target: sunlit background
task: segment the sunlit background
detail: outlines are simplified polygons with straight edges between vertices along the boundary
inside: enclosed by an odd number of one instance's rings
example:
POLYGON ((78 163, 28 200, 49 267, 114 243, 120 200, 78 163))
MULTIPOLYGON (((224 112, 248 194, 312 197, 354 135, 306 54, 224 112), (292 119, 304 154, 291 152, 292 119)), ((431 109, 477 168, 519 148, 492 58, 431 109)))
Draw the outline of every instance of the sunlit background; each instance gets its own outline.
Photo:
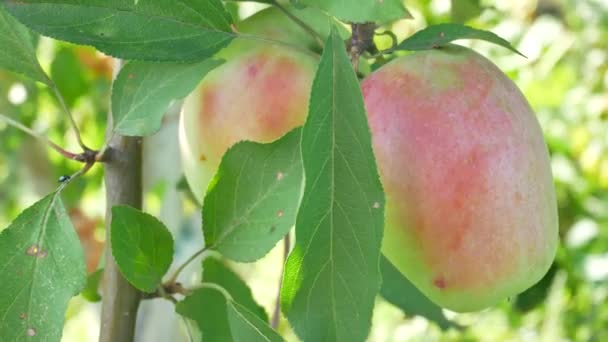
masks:
MULTIPOLYGON (((406 5, 415 18, 391 24, 391 28, 401 40, 427 25, 450 21, 465 22, 471 26, 490 30, 507 39, 528 58, 523 58, 495 45, 478 41, 460 41, 487 56, 515 81, 531 103, 543 128, 550 151, 559 204, 561 246, 555 263, 543 280, 528 291, 493 308, 474 314, 446 314, 463 328, 443 331, 434 323, 419 317, 405 317, 401 311, 380 299, 376 307, 369 341, 608 341, 608 0, 482 1, 423 1, 407 0, 406 5)), ((93 147, 102 147, 109 100, 113 61, 91 49, 41 38, 38 42, 39 57, 44 68, 54 80, 74 112, 86 143, 93 147)), ((183 190, 177 142, 177 111, 176 107, 164 120, 162 132, 145 140, 145 210, 160 217, 173 231, 177 248, 175 259, 181 262, 200 246, 202 238, 199 226, 198 209, 183 190)), ((0 229, 6 227, 19 212, 54 189, 60 176, 78 171, 80 164, 69 161, 0 120, 0 229)), ((0 113, 17 120, 73 151, 78 151, 74 136, 52 95, 44 86, 0 70, 0 113)), ((101 167, 96 166, 84 177, 65 189, 63 197, 86 251, 88 272, 97 270, 103 251, 104 196, 101 167)), ((233 265, 251 285, 256 299, 272 314, 277 295, 282 249, 280 245, 265 258, 254 264, 233 265)), ((173 317, 171 303, 156 300, 143 304, 138 330, 141 341, 185 340, 183 320, 173 317)), ((79 296, 70 303, 63 341, 97 341, 100 305, 79 296)), ((232 14, 245 17, 262 8, 258 3, 230 3, 232 14)), ((279 328, 289 341, 296 339, 283 319, 279 328)), ((185 279, 198 277, 200 265, 194 265, 185 279)), ((376 41, 381 48, 388 48, 391 40, 385 36, 376 41)))

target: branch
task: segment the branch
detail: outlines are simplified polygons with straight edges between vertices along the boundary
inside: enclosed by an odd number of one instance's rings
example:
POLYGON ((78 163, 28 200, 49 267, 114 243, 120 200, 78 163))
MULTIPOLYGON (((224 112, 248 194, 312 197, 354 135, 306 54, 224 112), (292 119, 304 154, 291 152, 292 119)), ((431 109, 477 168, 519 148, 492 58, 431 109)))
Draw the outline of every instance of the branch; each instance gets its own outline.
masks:
MULTIPOLYGON (((121 274, 111 252, 111 223, 112 219, 111 208, 116 205, 129 205, 138 209, 142 209, 142 138, 122 136, 117 134, 112 134, 112 116, 109 111, 106 132, 106 136, 111 136, 107 144, 108 148, 104 153, 106 194, 106 244, 104 282, 100 336, 100 342, 129 342, 134 340, 136 317, 141 296, 141 292, 134 288, 121 274)), ((120 60, 115 60, 114 78, 120 68, 121 64, 120 60)), ((95 158, 100 159, 98 153, 95 158)))
POLYGON ((35 132, 29 128, 22 124, 0 113, 0 120, 4 121, 10 126, 14 127, 29 135, 47 145, 54 150, 66 158, 88 164, 92 164, 85 169, 85 173, 96 160, 95 156, 98 152, 85 147, 84 152, 80 153, 76 153, 70 152, 61 147, 47 138, 35 132))
POLYGON ((368 23, 356 24, 351 24, 352 30, 352 35, 347 47, 351 58, 351 62, 356 73, 358 73, 359 58, 365 51, 372 50, 372 51, 376 49, 375 45, 373 41, 374 33, 375 28, 376 30, 376 24, 372 22, 368 23))

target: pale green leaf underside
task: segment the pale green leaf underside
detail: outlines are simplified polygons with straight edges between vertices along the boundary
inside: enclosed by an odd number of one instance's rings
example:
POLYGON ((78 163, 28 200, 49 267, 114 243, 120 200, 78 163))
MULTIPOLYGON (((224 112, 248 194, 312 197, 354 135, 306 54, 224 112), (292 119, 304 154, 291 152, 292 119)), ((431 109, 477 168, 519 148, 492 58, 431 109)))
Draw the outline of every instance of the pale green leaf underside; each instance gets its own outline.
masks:
POLYGON ((0 335, 2 341, 59 341, 62 333, 65 312, 67 308, 68 301, 84 287, 86 275, 83 252, 77 236, 57 193, 52 193, 22 212, 9 227, 0 233, 0 335))
POLYGON ((293 0, 294 5, 301 5, 317 7, 342 20, 348 22, 360 23, 369 22, 375 22, 384 23, 400 19, 411 18, 411 15, 403 5, 401 0, 358 0, 354 1, 336 0, 293 0))
POLYGON ((205 198, 203 208, 203 228, 206 244, 211 248, 234 260, 248 262, 257 260, 270 251, 274 246, 290 229, 294 224, 302 187, 302 169, 299 144, 301 129, 296 129, 275 142, 268 144, 249 142, 240 142, 227 151, 223 158, 212 186, 205 198))
POLYGON ((162 278, 171 264, 173 257, 173 239, 171 234, 165 226, 153 216, 127 206, 114 206, 112 210, 111 235, 111 248, 112 254, 123 276, 134 286, 144 292, 153 292, 160 285, 162 278))
POLYGON ((374 303, 380 284, 379 260, 383 226, 384 196, 377 171, 371 145, 371 139, 359 84, 346 53, 342 41, 334 31, 326 45, 313 85, 308 119, 303 129, 301 147, 306 182, 302 202, 296 220, 296 246, 288 260, 282 293, 282 306, 295 330, 302 339, 308 341, 364 341, 368 335, 374 303))
POLYGON ((131 61, 122 68, 113 85, 112 94, 112 110, 114 131, 120 134, 130 136, 145 136, 155 133, 160 129, 163 115, 174 100, 183 98, 191 92, 208 72, 222 63, 222 61, 211 59, 196 63, 164 63, 131 61))
POLYGON ((51 81, 41 68, 36 57, 35 48, 32 41, 32 36, 26 27, 17 21, 0 6, 0 67, 23 75, 37 81, 50 85, 51 81))
POLYGON ((220 0, 178 0, 144 1, 122 0, 30 0, 5 2, 4 6, 23 23, 32 29, 44 35, 82 45, 91 45, 110 55, 126 59, 161 61, 190 61, 203 60, 211 56, 224 47, 235 37, 230 28, 231 19, 220 0))

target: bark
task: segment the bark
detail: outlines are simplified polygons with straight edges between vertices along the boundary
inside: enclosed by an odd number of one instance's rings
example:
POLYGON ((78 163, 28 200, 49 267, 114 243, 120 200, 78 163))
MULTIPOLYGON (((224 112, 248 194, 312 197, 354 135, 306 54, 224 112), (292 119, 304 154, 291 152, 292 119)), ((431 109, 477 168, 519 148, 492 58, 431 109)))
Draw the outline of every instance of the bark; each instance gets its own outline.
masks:
MULTIPOLYGON (((129 342, 134 340, 136 319, 141 293, 130 284, 121 274, 112 255, 110 238, 112 217, 111 208, 116 205, 128 205, 138 209, 142 209, 142 137, 127 137, 112 133, 112 117, 110 112, 108 116, 108 125, 106 136, 111 139, 103 159, 105 166, 106 207, 106 248, 102 303, 100 342, 129 342)), ((115 70, 119 69, 120 63, 117 61, 115 70)))

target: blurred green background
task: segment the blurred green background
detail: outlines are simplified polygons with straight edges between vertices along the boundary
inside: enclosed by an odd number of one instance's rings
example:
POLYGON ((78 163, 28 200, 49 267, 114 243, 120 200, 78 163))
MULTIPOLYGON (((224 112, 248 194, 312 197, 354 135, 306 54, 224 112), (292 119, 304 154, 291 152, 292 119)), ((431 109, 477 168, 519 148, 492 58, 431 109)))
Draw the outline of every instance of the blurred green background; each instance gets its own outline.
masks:
MULTIPOLYGON (((528 58, 523 58, 499 47, 481 41, 462 41, 488 57, 515 81, 531 103, 543 128, 550 151, 559 205, 561 243, 556 262, 542 281, 532 288, 492 309, 472 314, 446 313, 463 328, 440 331, 437 325, 419 317, 406 317, 397 309, 379 298, 369 341, 608 341, 608 0, 577 0, 500 1, 450 0, 422 1, 410 0, 405 3, 415 19, 392 23, 390 27, 401 40, 429 24, 454 21, 493 31, 508 40, 528 58)), ((113 60, 91 49, 41 38, 38 42, 39 57, 44 68, 56 82, 74 113, 86 143, 95 149, 102 146, 109 101, 113 60)), ((60 176, 76 172, 81 165, 67 160, 0 120, 0 229, 5 228, 20 211, 54 189, 60 176)), ((196 207, 179 188, 181 171, 177 167, 177 113, 165 117, 162 132, 145 140, 149 153, 145 158, 146 211, 159 216, 173 229, 178 249, 177 260, 184 260, 200 239, 196 207)), ((0 113, 20 121, 71 151, 79 152, 68 122, 48 89, 16 75, 0 70, 0 113)), ((87 266, 90 273, 97 268, 103 245, 104 198, 101 167, 95 166, 90 172, 67 189, 63 197, 87 253, 87 266)), ((234 265, 248 281, 260 303, 272 312, 278 284, 282 248, 278 248, 256 264, 234 265)), ((64 341, 93 341, 97 340, 99 307, 78 296, 70 303, 64 341)), ((233 14, 245 17, 260 9, 262 5, 250 3, 230 3, 233 14)), ((141 336, 153 336, 156 325, 140 324, 141 336)), ((381 49, 390 46, 390 39, 383 37, 376 40, 381 49)), ((280 327, 291 341, 294 337, 284 320, 280 327)), ((154 308, 144 308, 150 312, 143 320, 153 320, 154 308)), ((177 321, 174 334, 180 335, 183 329, 177 321)))

